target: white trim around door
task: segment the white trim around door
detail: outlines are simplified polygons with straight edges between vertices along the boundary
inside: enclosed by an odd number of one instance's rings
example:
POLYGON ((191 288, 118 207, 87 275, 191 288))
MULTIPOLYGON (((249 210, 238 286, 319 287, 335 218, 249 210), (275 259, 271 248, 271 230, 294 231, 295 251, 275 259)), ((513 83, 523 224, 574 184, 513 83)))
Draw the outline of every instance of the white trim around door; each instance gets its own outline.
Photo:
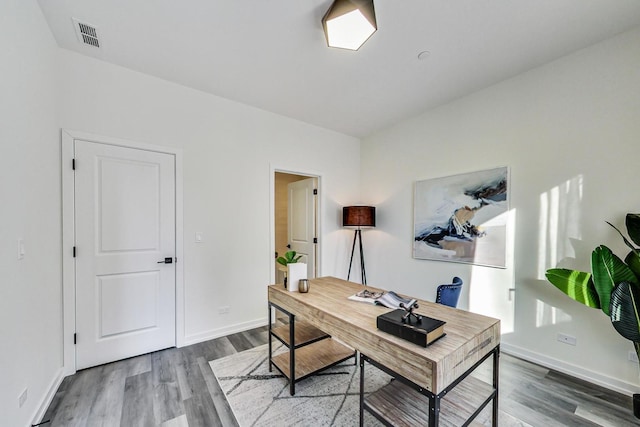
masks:
POLYGON ((175 181, 176 189, 175 200, 176 210, 175 214, 176 226, 176 281, 176 347, 184 346, 185 339, 184 278, 183 219, 183 167, 182 150, 174 148, 136 142, 71 130, 61 129, 61 168, 62 190, 62 269, 63 291, 63 375, 70 375, 76 373, 76 358, 74 340, 76 328, 75 303, 76 299, 75 286, 75 263, 73 255, 73 249, 75 242, 75 217, 74 176, 72 165, 74 154, 74 140, 82 140, 98 143, 170 154, 175 156, 175 181))

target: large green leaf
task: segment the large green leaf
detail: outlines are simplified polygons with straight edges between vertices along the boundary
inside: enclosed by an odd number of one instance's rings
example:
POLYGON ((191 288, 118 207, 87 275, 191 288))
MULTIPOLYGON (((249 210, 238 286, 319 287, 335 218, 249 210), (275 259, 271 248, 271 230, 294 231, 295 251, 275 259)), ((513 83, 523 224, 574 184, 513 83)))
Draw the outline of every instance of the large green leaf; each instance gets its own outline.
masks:
POLYGON ((625 222, 629 236, 633 242, 640 246, 640 214, 635 214, 627 213, 625 222))
POLYGON ((593 308, 601 308, 599 298, 593 283, 590 273, 573 270, 563 269, 549 269, 546 273, 547 280, 564 293, 576 301, 593 308))
POLYGON ((628 254, 625 259, 625 262, 633 272, 640 281, 640 255, 637 251, 633 250, 628 253, 628 254))
POLYGON ((612 291, 616 284, 626 281, 637 284, 638 279, 628 266, 609 249, 605 245, 600 245, 592 252, 592 269, 594 285, 599 297, 601 307, 605 314, 610 315, 610 296, 612 291))
POLYGON ((640 320, 638 306, 640 302, 640 289, 629 282, 620 282, 614 289, 611 295, 610 312, 611 321, 617 332, 625 338, 635 342, 640 342, 640 320))

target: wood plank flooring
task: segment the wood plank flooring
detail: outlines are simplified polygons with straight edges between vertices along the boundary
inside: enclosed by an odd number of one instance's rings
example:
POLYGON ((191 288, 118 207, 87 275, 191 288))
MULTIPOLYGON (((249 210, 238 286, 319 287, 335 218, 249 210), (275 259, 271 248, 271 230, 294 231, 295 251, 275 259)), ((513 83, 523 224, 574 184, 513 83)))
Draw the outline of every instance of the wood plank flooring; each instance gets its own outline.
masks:
MULTIPOLYGON (((267 343, 269 331, 263 327, 177 349, 172 348, 84 370, 64 379, 43 418, 50 421, 42 427, 75 426, 195 427, 232 426, 238 425, 207 362, 267 343)), ((500 358, 500 426, 611 426, 620 427, 640 425, 631 410, 631 398, 504 354, 500 358)))

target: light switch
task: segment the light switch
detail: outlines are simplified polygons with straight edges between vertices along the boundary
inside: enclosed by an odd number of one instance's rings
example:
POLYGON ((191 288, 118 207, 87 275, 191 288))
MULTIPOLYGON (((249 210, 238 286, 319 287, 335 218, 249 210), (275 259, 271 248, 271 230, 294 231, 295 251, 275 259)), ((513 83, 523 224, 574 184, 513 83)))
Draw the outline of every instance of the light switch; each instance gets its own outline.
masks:
POLYGON ((203 232, 196 232, 195 235, 195 241, 196 243, 200 243, 204 242, 203 232))
POLYGON ((25 255, 25 251, 24 240, 21 238, 19 238, 17 242, 17 258, 18 260, 22 260, 23 259, 25 255))

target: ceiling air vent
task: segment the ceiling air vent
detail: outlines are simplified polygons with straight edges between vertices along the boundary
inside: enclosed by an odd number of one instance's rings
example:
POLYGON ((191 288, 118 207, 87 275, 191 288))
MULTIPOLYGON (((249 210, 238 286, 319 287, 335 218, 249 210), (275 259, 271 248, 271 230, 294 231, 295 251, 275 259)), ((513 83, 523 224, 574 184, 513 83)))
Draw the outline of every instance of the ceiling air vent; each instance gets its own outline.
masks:
POLYGON ((95 26, 85 23, 81 22, 74 18, 73 20, 76 33, 79 41, 85 44, 93 46, 99 48, 100 46, 97 30, 95 26))

